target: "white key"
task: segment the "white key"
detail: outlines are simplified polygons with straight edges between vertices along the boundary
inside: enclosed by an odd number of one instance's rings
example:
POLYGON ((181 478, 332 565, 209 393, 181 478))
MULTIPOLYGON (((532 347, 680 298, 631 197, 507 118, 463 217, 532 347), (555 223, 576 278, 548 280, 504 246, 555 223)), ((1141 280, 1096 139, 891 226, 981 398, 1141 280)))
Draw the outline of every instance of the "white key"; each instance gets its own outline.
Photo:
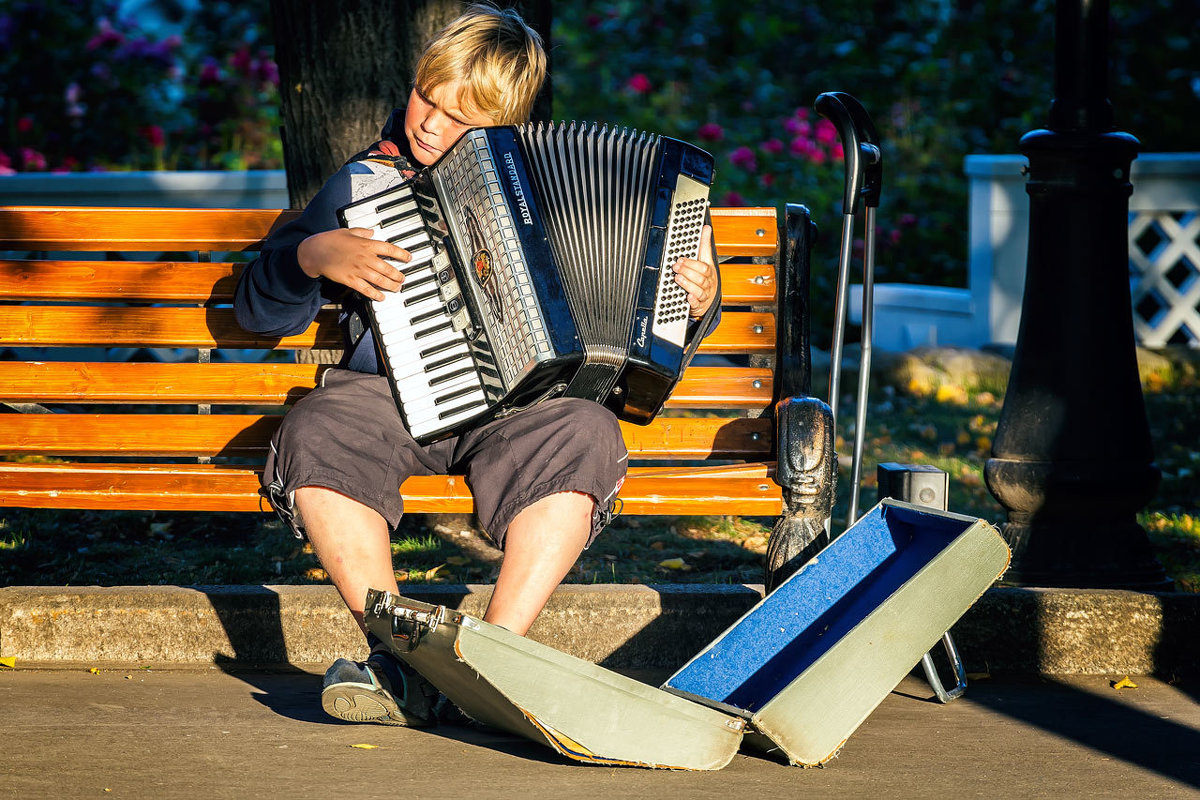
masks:
POLYGON ((422 395, 419 387, 415 386, 408 390, 404 387, 397 386, 407 415, 419 416, 430 410, 440 412, 459 407, 458 406, 473 394, 465 394, 449 399, 440 399, 447 398, 451 393, 451 389, 455 392, 469 389, 473 392, 482 392, 482 388, 475 375, 470 375, 467 380, 460 380, 459 385, 447 388, 446 394, 436 396, 430 395, 422 395))
POLYGON ((408 418, 410 426, 425 425, 429 423, 437 423, 431 429, 441 429, 452 423, 452 419, 460 419, 471 415, 464 413, 458 413, 452 417, 448 417, 443 420, 439 421, 440 416, 447 408, 457 408, 464 405, 468 406, 479 405, 471 411, 475 411, 477 407, 486 407, 486 396, 482 389, 460 398, 457 398, 444 409, 432 408, 419 410, 410 415, 406 407, 404 415, 408 418))
POLYGON ((467 347, 464 343, 461 347, 455 346, 449 354, 438 354, 429 359, 414 360, 401 364, 388 364, 397 381, 402 379, 415 378, 425 381, 426 385, 430 385, 439 378, 465 368, 469 368, 474 372, 474 363, 467 347), (431 369, 429 365, 438 362, 446 362, 435 368, 431 369))

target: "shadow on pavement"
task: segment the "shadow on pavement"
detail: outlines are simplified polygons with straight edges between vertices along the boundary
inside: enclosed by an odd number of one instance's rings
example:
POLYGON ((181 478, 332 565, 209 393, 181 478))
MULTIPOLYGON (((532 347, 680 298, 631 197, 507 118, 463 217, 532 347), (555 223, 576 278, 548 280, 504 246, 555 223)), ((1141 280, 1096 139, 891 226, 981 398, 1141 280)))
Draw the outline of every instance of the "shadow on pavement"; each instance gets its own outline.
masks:
POLYGON ((1012 691, 1013 680, 1006 680, 1009 689, 1002 691, 984 682, 974 683, 960 702, 970 702, 1090 748, 1097 752, 1200 789, 1200 730, 1147 712, 1134 706, 1127 700, 1108 699, 1063 681, 1031 678, 1016 692, 1012 691))

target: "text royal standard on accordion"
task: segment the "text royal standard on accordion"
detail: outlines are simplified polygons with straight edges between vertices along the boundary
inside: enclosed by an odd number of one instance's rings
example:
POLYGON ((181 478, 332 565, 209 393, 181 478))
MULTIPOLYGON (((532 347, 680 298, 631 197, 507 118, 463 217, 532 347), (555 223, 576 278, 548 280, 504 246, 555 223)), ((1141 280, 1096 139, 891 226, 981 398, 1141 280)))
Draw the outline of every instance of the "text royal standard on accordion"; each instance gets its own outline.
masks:
POLYGON ((713 172, 713 158, 701 149, 675 139, 631 130, 572 123, 490 127, 470 130, 438 162, 408 178, 375 172, 338 216, 342 226, 372 229, 374 238, 394 243, 412 253, 409 263, 395 263, 406 275, 402 287, 381 301, 368 301, 366 316, 399 409, 412 436, 428 443, 556 396, 579 397, 601 402, 623 420, 644 424, 654 419, 683 371, 688 325, 687 293, 676 283, 672 267, 680 258, 697 258, 713 172))

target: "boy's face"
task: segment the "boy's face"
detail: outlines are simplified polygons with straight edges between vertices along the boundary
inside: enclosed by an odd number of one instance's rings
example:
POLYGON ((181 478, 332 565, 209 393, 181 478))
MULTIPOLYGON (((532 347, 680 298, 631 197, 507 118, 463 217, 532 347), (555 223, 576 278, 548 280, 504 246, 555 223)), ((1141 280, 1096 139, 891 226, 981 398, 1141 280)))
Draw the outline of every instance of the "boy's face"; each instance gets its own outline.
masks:
POLYGON ((492 119, 478 109, 468 112, 463 110, 460 104, 460 80, 436 86, 425 95, 415 89, 411 92, 406 111, 404 130, 415 159, 423 165, 431 165, 470 128, 492 125, 492 119))

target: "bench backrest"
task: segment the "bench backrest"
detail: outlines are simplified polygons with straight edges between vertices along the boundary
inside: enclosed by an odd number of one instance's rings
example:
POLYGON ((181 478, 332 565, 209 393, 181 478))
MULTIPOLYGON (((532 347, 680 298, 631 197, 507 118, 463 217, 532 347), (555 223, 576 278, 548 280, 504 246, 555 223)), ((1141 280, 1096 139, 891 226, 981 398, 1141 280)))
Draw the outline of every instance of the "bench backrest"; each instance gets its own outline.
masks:
MULTIPOLYGON (((18 413, 0 413, 0 456, 12 462, 63 461, 76 475, 121 470, 125 464, 158 464, 157 474, 176 468, 179 498, 128 500, 128 507, 218 509, 260 506, 246 495, 246 474, 261 462, 270 436, 287 406, 313 387, 325 365, 298 363, 294 351, 340 347, 335 309, 325 310, 303 334, 279 339, 248 334, 237 325, 230 304, 239 271, 271 231, 297 212, 273 210, 1 207, 0 220, 0 402, 18 413), (216 498, 225 477, 239 482, 240 502, 216 498)), ((661 416, 648 426, 622 425, 632 458, 665 477, 674 471, 700 477, 728 474, 763 484, 762 463, 772 459, 772 424, 757 415, 771 403, 774 377, 770 364, 776 345, 775 295, 779 232, 774 208, 712 209, 725 304, 719 328, 700 346, 700 356, 726 356, 719 365, 703 358, 685 374, 661 416), (738 471, 738 461, 760 465, 738 471), (695 462, 710 464, 698 473, 695 462)), ((11 462, 0 478, 0 505, 56 504, 28 494, 32 479, 11 462)), ((778 513, 777 486, 753 509, 725 513, 778 513)), ((58 503, 74 507, 106 507, 104 499, 82 499, 58 503)), ((427 509, 409 499, 411 510, 442 511, 431 492, 427 509)), ((163 492, 161 477, 146 492, 163 492)), ((695 490, 711 491, 707 480, 695 490)))

